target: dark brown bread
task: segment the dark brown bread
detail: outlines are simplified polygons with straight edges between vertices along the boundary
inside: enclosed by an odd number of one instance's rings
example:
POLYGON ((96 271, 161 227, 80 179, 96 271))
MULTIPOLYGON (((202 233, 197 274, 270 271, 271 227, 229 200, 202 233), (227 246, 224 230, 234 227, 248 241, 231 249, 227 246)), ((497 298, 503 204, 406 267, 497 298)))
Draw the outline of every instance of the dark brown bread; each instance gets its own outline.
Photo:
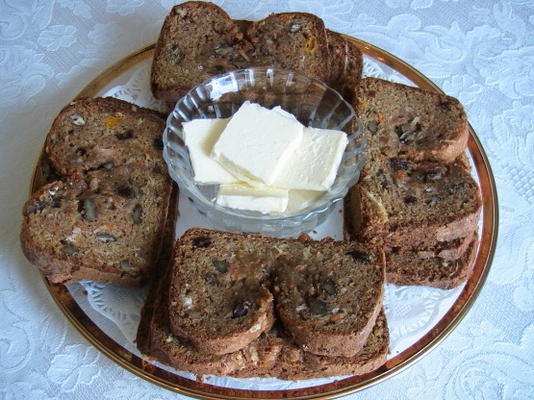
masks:
POLYGON ((340 356, 354 356, 363 346, 380 310, 383 296, 384 270, 383 255, 377 256, 365 247, 348 242, 338 242, 331 240, 313 241, 308 238, 292 239, 277 239, 256 235, 247 235, 199 229, 193 229, 186 232, 179 242, 175 260, 171 289, 169 295, 171 328, 174 334, 189 343, 199 352, 215 354, 229 353, 243 348, 272 325, 272 296, 267 289, 272 274, 274 278, 274 290, 278 315, 295 342, 307 351, 321 355, 340 356))
POLYGON ((449 289, 457 286, 464 282, 471 274, 474 263, 478 241, 475 235, 472 239, 467 249, 459 258, 451 260, 440 257, 420 257, 417 252, 406 252, 402 253, 388 252, 386 259, 386 278, 388 282, 400 285, 419 285, 435 287, 443 289, 449 289))
POLYGON ((391 158, 403 158, 417 161, 426 160, 441 161, 447 163, 451 162, 459 156, 465 149, 468 137, 467 119, 463 108, 457 99, 438 93, 383 80, 376 78, 366 78, 361 80, 354 101, 354 106, 365 127, 365 136, 368 142, 370 159, 381 155, 391 158))
POLYGON ((355 375, 369 372, 377 368, 385 362, 388 351, 389 337, 386 321, 383 313, 379 314, 376 325, 370 335, 367 343, 359 354, 352 358, 318 356, 307 353, 294 344, 278 329, 263 333, 260 337, 241 350, 226 355, 210 355, 197 352, 172 334, 169 326, 167 302, 170 282, 173 271, 170 266, 159 281, 154 281, 142 312, 136 342, 140 351, 149 357, 178 369, 200 375, 205 374, 242 377, 269 376, 292 380, 341 375, 355 375))
POLYGON ((351 189, 346 199, 348 229, 352 238, 392 247, 427 248, 436 246, 438 242, 445 242, 468 236, 475 230, 481 208, 479 188, 462 163, 453 163, 448 165, 429 163, 416 163, 406 160, 393 158, 371 160, 365 165, 366 172, 358 184, 351 189))
POLYGON ((78 175, 48 184, 37 190, 25 205, 21 236, 22 248, 28 259, 40 268, 52 283, 66 283, 85 280, 122 285, 142 285, 149 277, 151 268, 159 256, 169 204, 171 186, 167 174, 148 170, 132 170, 126 166, 109 169, 101 169, 89 172, 86 176, 78 175))
POLYGON ((303 73, 311 77, 327 82, 330 74, 328 59, 328 44, 326 31, 323 21, 319 18, 311 14, 293 12, 295 13, 285 13, 273 14, 262 20, 253 23, 247 31, 247 37, 252 43, 254 47, 253 58, 254 65, 273 66, 303 73))
POLYGON ((260 236, 235 234, 197 229, 187 230, 178 243, 173 265, 172 283, 169 295, 170 309, 169 319, 172 332, 200 352, 210 354, 224 354, 231 353, 243 348, 260 336, 262 332, 269 330, 273 323, 273 298, 266 286, 272 263, 276 255, 276 251, 271 240, 260 236))
POLYGON ((250 65, 250 54, 252 47, 248 41, 243 38, 243 34, 240 30, 240 26, 244 28, 246 24, 242 22, 238 24, 229 17, 224 10, 209 2, 190 1, 173 7, 165 20, 157 42, 151 74, 152 92, 156 98, 174 102, 184 95, 188 90, 212 76, 221 74, 227 71, 246 67, 250 65))
POLYGON ((376 255, 367 247, 353 243, 326 241, 305 241, 297 246, 293 245, 278 259, 275 273, 274 290, 278 315, 295 343, 301 345, 304 350, 319 355, 351 357, 356 355, 363 347, 379 313, 383 299, 384 261, 381 255, 376 255))
POLYGON ((109 98, 86 98, 74 101, 64 108, 55 119, 49 132, 45 144, 45 152, 52 165, 60 174, 65 175, 82 172, 103 167, 108 168, 121 165, 130 164, 132 168, 166 169, 161 154, 162 147, 161 136, 166 123, 158 113, 118 99, 109 98))
MULTIPOLYGON (((331 62, 329 44, 325 27, 321 19, 313 15, 304 13, 287 13, 273 14, 260 21, 233 20, 219 7, 211 3, 192 1, 175 6, 165 19, 156 47, 151 76, 152 91, 155 97, 171 102, 175 102, 194 86, 213 76, 229 71, 254 66, 271 66, 296 71, 329 83, 332 75, 330 66, 331 62)), ((331 51, 336 53, 337 72, 346 71, 353 62, 347 54, 350 50, 348 44, 340 35, 332 33, 334 38, 331 51), (342 49, 337 50, 338 44, 342 49)), ((361 65, 361 53, 355 65, 361 65)))

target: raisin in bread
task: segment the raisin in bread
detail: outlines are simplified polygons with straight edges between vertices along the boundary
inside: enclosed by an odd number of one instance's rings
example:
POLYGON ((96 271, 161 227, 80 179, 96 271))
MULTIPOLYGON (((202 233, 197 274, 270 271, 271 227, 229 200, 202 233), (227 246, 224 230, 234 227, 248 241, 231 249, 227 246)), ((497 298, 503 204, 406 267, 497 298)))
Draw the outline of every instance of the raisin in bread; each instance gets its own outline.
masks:
POLYGON ((478 241, 476 235, 473 235, 467 249, 463 252, 459 258, 453 259, 448 259, 441 257, 421 257, 416 251, 399 253, 394 251, 386 252, 386 278, 388 282, 400 285, 418 285, 435 287, 443 289, 449 289, 457 286, 464 282, 471 274, 474 263, 478 241))
POLYGON ((368 143, 370 159, 382 155, 391 158, 402 158, 419 161, 424 160, 441 161, 447 163, 451 162, 459 156, 465 149, 468 138, 468 128, 467 119, 462 106, 457 99, 446 95, 379 79, 370 77, 361 80, 356 90, 354 101, 354 106, 365 127, 364 133, 368 143))
POLYGON ((152 91, 155 97, 168 101, 176 101, 194 86, 213 76, 232 70, 244 68, 250 65, 252 47, 248 41, 244 39, 240 27, 247 28, 244 22, 237 23, 230 18, 225 11, 212 3, 195 1, 191 1, 174 6, 166 17, 157 42, 151 73, 151 79, 152 91))
POLYGON ((172 332, 178 337, 187 342, 199 352, 211 354, 222 354, 231 353, 243 348, 271 327, 274 319, 273 314, 272 295, 266 287, 272 263, 277 253, 269 239, 259 236, 234 234, 197 229, 190 229, 180 238, 173 264, 172 283, 169 294, 170 309, 169 320, 172 332))
POLYGON ((159 256, 171 194, 171 185, 165 173, 139 169, 135 170, 123 166, 110 169, 94 170, 85 175, 72 176, 47 184, 36 191, 25 205, 21 234, 22 247, 27 258, 41 269, 52 283, 66 283, 84 280, 123 285, 142 285, 149 277, 151 268, 159 256))
POLYGON ((382 305, 384 276, 384 260, 364 246, 353 243, 337 242, 330 240, 315 241, 309 240, 294 244, 286 249, 280 246, 283 251, 277 261, 274 282, 277 314, 294 342, 310 353, 321 355, 351 357, 357 354, 365 344, 382 305))
POLYGON ((115 166, 129 164, 134 168, 165 169, 161 153, 163 147, 161 136, 165 126, 165 122, 159 113, 135 105, 122 100, 110 98, 85 98, 74 101, 65 107, 55 119, 46 138, 45 147, 45 152, 52 165, 60 174, 65 175, 79 173, 98 168, 111 168, 115 166))
POLYGON ((370 242, 391 247, 427 248, 436 246, 440 242, 445 242, 468 236, 475 231, 481 208, 481 200, 478 186, 462 163, 438 164, 429 162, 421 163, 395 158, 381 158, 368 161, 365 167, 366 172, 358 183, 350 190, 345 202, 347 209, 347 220, 350 236, 364 242, 370 242))

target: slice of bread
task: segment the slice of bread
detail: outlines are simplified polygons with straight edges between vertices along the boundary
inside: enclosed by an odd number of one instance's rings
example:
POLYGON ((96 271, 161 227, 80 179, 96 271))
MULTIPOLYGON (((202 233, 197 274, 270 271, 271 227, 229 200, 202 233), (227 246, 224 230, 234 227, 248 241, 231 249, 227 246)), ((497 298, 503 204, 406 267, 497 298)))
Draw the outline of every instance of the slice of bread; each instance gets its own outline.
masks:
POLYGON ((278 258, 274 282, 274 289, 277 313, 293 341, 308 352, 320 355, 351 357, 356 355, 363 347, 379 313, 383 301, 384 261, 381 254, 377 255, 365 246, 351 243, 323 240, 318 242, 309 240, 297 247, 293 245, 278 258))
POLYGON ((254 65, 263 66, 272 66, 303 73, 308 76, 327 82, 330 75, 330 69, 328 61, 329 53, 326 29, 322 20, 314 15, 305 13, 292 12, 286 13, 273 14, 262 20, 253 23, 247 31, 247 37, 252 43, 254 47, 253 58, 254 65))
POLYGON ((351 188, 345 202, 348 228, 350 236, 364 242, 370 242, 391 247, 406 247, 420 249, 435 247, 437 243, 450 241, 468 236, 474 232, 481 209, 481 199, 478 186, 464 166, 462 162, 455 162, 451 164, 421 163, 395 158, 390 159, 382 158, 368 161, 365 167, 365 173, 358 184, 351 188))
POLYGON ((159 280, 153 282, 151 289, 142 311, 136 342, 140 351, 152 360, 156 360, 180 370, 199 375, 210 374, 221 376, 248 377, 276 377, 280 379, 295 380, 340 375, 355 375, 369 372, 377 368, 385 362, 388 352, 389 336, 384 314, 380 313, 366 345, 356 356, 351 358, 318 356, 307 353, 293 343, 280 329, 275 327, 261 335, 244 348, 231 354, 215 355, 200 353, 174 335, 169 327, 168 308, 169 288, 173 269, 169 267, 159 280))
POLYGON ((151 86, 154 97, 171 102, 175 102, 194 86, 213 76, 233 70, 254 66, 271 66, 296 71, 333 85, 339 83, 339 87, 352 96, 355 86, 361 75, 362 58, 359 50, 337 33, 327 32, 321 19, 311 14, 297 12, 273 14, 260 21, 233 20, 219 7, 211 3, 191 1, 175 6, 166 17, 157 42, 151 73, 151 86))
POLYGON ((222 354, 231 353, 243 348, 260 336, 262 332, 269 330, 273 323, 273 297, 266 287, 272 262, 276 255, 272 240, 258 236, 226 233, 200 229, 190 229, 179 240, 172 267, 173 271, 171 279, 172 283, 169 294, 169 321, 172 332, 178 337, 187 342, 199 352, 210 354, 222 354))
POLYGON ((252 50, 250 43, 244 39, 240 27, 246 27, 243 23, 238 24, 231 19, 224 10, 212 3, 196 1, 191 1, 174 6, 166 17, 157 42, 151 73, 152 92, 156 98, 172 102, 177 100, 185 94, 188 90, 212 76, 221 74, 230 70, 239 69, 249 66, 251 59, 249 54, 252 50))
POLYGON ((161 136, 165 126, 165 122, 159 113, 135 105, 118 99, 109 98, 85 98, 74 101, 65 107, 54 120, 45 142, 45 152, 52 165, 60 174, 65 175, 83 172, 99 168, 110 168, 121 165, 130 164, 133 168, 166 169, 161 153, 162 147, 161 136))
POLYGON ((471 274, 474 263, 478 241, 476 235, 473 235, 467 249, 459 258, 453 260, 440 257, 420 257, 418 252, 406 252, 402 253, 390 252, 386 252, 386 278, 388 283, 393 283, 399 285, 418 285, 449 289, 457 286, 464 282, 471 274))
POLYGON ((92 171, 84 177, 80 175, 53 182, 42 187, 33 194, 24 207, 21 234, 22 247, 27 258, 41 269, 52 283, 67 283, 84 280, 123 285, 142 285, 149 277, 151 268, 159 256, 170 199, 171 186, 167 176, 153 171, 132 170, 126 166, 92 171))
POLYGON ((464 151, 468 138, 468 130, 467 119, 462 106, 457 99, 439 93, 370 77, 361 80, 356 92, 354 100, 354 106, 365 127, 364 134, 368 142, 369 154, 370 158, 378 157, 382 155, 390 158, 400 158, 418 161, 427 160, 441 161, 449 164, 464 151))
POLYGON ((273 322, 271 283, 273 277, 278 315, 295 342, 310 352, 325 355, 354 356, 363 346, 380 310, 383 296, 384 270, 383 255, 375 255, 366 248, 347 242, 338 242, 331 240, 313 241, 306 237, 295 239, 277 239, 259 235, 250 235, 221 232, 204 229, 190 229, 179 240, 173 266, 172 283, 169 295, 170 308, 169 319, 172 332, 201 353, 216 354, 230 353, 243 348, 270 328, 273 322))

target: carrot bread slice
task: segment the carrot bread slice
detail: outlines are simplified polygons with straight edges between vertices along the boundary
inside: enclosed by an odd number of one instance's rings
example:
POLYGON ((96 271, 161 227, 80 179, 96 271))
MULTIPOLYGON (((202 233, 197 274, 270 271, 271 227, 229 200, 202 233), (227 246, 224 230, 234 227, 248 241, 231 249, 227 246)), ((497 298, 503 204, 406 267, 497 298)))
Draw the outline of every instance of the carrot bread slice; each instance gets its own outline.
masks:
POLYGON ((273 323, 273 298, 267 287, 267 280, 276 252, 273 240, 260 236, 236 234, 199 229, 190 229, 179 240, 172 267, 171 287, 169 294, 169 321, 172 332, 178 337, 187 342, 199 352, 211 354, 222 354, 231 353, 243 348, 260 336, 262 332, 269 330, 273 323))
POLYGON ((86 176, 78 175, 48 184, 37 190, 25 204, 21 236, 22 247, 27 258, 41 269, 52 283, 66 283, 85 280, 122 285, 141 285, 149 278, 151 268, 159 256, 169 204, 172 187, 166 174, 149 170, 132 170, 125 166, 108 169, 101 169, 89 172, 86 176))
POLYGON ((239 69, 249 66, 251 60, 249 55, 252 50, 250 43, 243 38, 243 34, 240 30, 240 25, 244 27, 243 23, 238 24, 230 18, 224 10, 212 3, 196 1, 191 1, 174 6, 166 17, 157 42, 151 74, 152 91, 156 98, 168 101, 176 101, 194 86, 206 80, 211 76, 218 75, 230 70, 239 69))
POLYGON ((458 286, 471 276, 478 241, 476 235, 471 237, 472 239, 466 251, 457 259, 452 260, 440 257, 421 257, 415 252, 411 252, 397 253, 393 251, 386 253, 386 278, 388 282, 400 285, 418 285, 435 287, 443 289, 449 289, 458 286))
POLYGON ((382 305, 384 277, 384 261, 381 255, 371 252, 369 248, 354 243, 329 240, 311 241, 302 242, 299 248, 292 246, 278 258, 274 281, 274 289, 277 313, 293 341, 308 352, 320 355, 351 357, 357 354, 366 342, 382 305))
POLYGON ((165 126, 165 122, 159 113, 135 105, 118 99, 109 98, 85 98, 74 101, 64 108, 55 119, 49 132, 45 144, 45 152, 52 165, 60 174, 65 175, 79 173, 98 168, 111 168, 115 166, 128 164, 135 168, 159 169, 164 170, 165 166, 161 153, 163 147, 161 136, 165 126))
POLYGON ((481 209, 481 200, 478 186, 464 166, 462 162, 449 164, 419 163, 396 158, 386 159, 373 159, 365 165, 366 172, 358 184, 351 188, 345 202, 347 219, 350 236, 364 242, 368 242, 394 247, 426 248, 435 246, 440 242, 445 242, 468 236, 474 232, 481 209))
POLYGON ((462 106, 457 99, 446 95, 379 79, 370 77, 361 80, 355 95, 354 106, 365 127, 365 135, 368 141, 370 159, 382 155, 391 158, 402 158, 419 161, 424 160, 441 161, 447 163, 451 162, 459 156, 466 147, 468 136, 468 128, 466 116, 462 106))

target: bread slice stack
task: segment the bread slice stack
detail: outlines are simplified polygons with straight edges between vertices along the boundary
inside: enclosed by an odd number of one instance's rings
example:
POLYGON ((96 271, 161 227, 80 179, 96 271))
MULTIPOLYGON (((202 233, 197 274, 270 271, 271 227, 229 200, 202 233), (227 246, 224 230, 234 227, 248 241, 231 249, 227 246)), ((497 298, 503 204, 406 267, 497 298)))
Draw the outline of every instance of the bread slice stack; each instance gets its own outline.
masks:
POLYGON ((356 243, 328 240, 314 241, 306 237, 295 239, 279 239, 258 235, 231 233, 195 228, 186 232, 177 242, 172 259, 163 278, 153 286, 144 307, 136 342, 140 350, 148 356, 178 369, 193 373, 243 377, 266 376, 284 379, 306 379, 326 376, 363 374, 377 368, 385 362, 389 339, 387 325, 382 308, 384 273, 384 256, 356 243))
POLYGON ((212 3, 192 1, 174 6, 166 17, 157 42, 151 75, 151 85, 154 97, 174 103, 194 86, 201 83, 211 77, 230 71, 255 66, 270 66, 298 72, 323 81, 346 95, 352 95, 354 86, 360 80, 363 62, 361 52, 355 45, 338 34, 326 29, 322 20, 311 14, 297 12, 273 14, 262 20, 255 22, 231 19, 224 10, 212 3))
POLYGON ((140 285, 150 278, 152 268, 159 258, 164 237, 173 233, 167 233, 167 219, 171 204, 172 185, 161 152, 162 148, 161 135, 166 122, 157 113, 114 98, 88 98, 75 101, 64 108, 55 119, 46 139, 40 186, 26 203, 21 233, 22 248, 27 258, 41 269, 52 283, 67 283, 85 280, 122 285, 140 285))
POLYGON ((481 207, 481 200, 478 186, 471 176, 464 152, 468 135, 467 118, 458 100, 445 95, 374 78, 361 79, 355 94, 354 106, 364 126, 364 135, 368 143, 367 160, 362 172, 360 182, 351 189, 345 203, 349 235, 354 239, 386 248, 386 278, 388 282, 407 285, 427 285, 446 289, 459 285, 468 277, 476 249, 476 229, 481 207))

